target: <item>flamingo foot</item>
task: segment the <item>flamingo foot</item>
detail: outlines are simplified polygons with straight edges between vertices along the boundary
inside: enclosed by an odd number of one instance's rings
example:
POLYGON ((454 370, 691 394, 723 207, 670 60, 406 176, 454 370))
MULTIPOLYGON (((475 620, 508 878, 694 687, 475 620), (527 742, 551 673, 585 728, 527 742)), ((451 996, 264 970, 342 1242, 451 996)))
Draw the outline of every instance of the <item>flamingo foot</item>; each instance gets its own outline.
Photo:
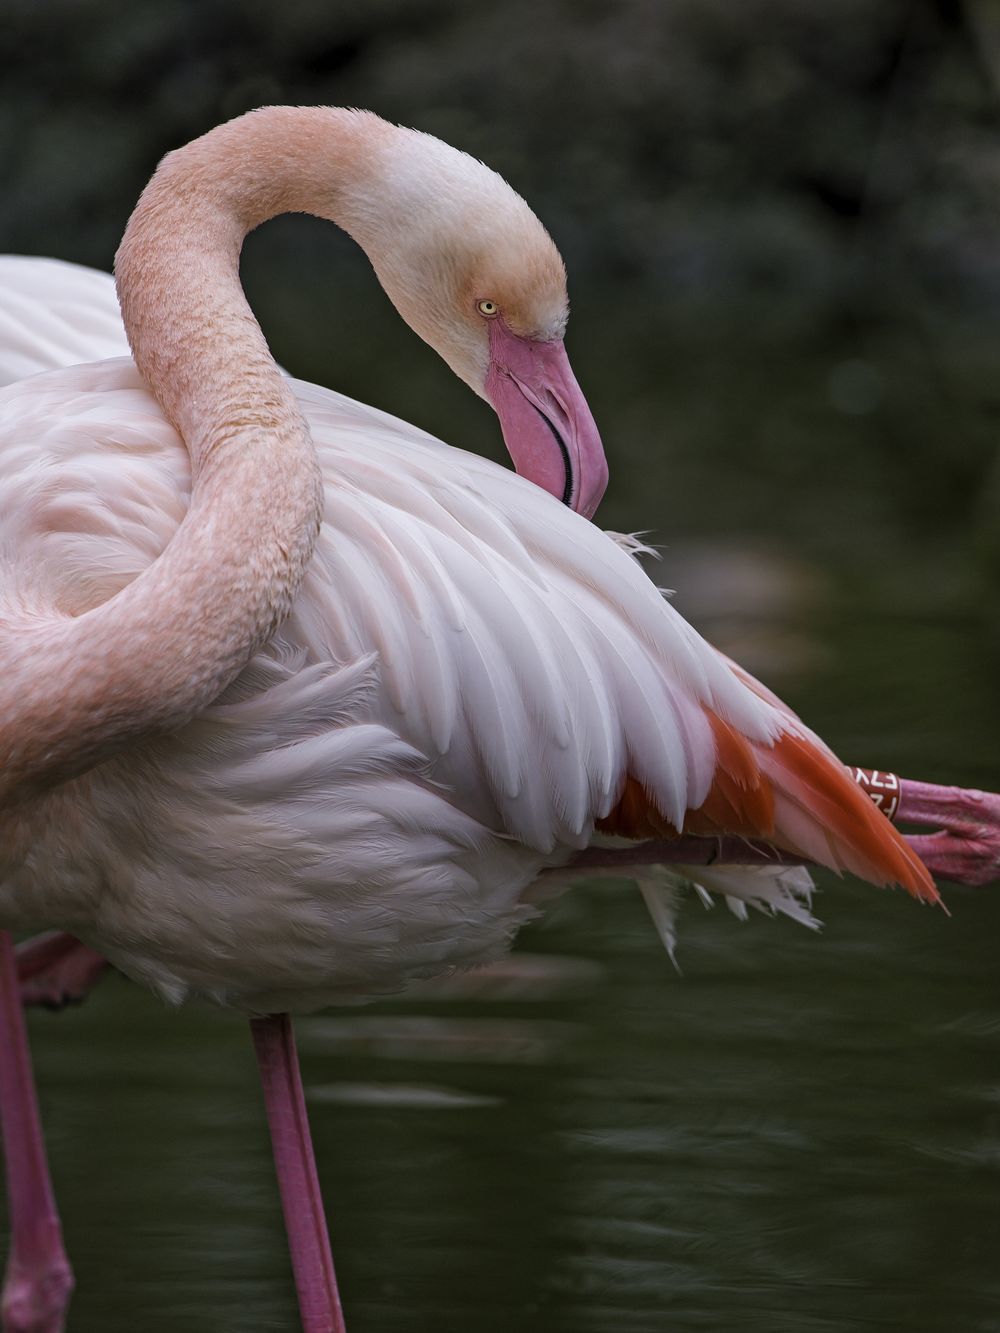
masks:
POLYGON ((287 1013, 251 1019, 251 1029, 260 1073, 303 1328, 303 1333, 346 1333, 344 1325, 309 1128, 291 1020, 287 1013))
POLYGON ((850 768, 850 773, 893 822, 912 824, 937 830, 934 834, 908 836, 908 840, 933 874, 960 884, 982 886, 1000 878, 1000 794, 902 779, 884 771, 850 768))
POLYGON ((18 945, 16 949, 17 969, 22 1003, 56 1010, 82 1001, 111 966, 103 956, 64 932, 54 931, 33 938, 18 945))
MULTIPOLYGON (((53 1252, 47 1260, 29 1265, 17 1263, 13 1257, 9 1260, 4 1282, 2 1305, 0 1305, 0 1327, 4 1333, 64 1333, 69 1302, 75 1285, 72 1270, 64 1254, 57 1255, 53 1252)), ((56 1242, 61 1250, 61 1235, 56 1242)))
POLYGON ((0 1325, 5 1333, 63 1333, 74 1277, 65 1253, 46 1160, 18 984, 16 958, 10 934, 0 931, 0 1120, 12 1237, 0 1303, 0 1325))
POLYGON ((934 876, 972 887, 981 887, 1000 879, 1000 831, 996 828, 968 829, 958 835, 947 829, 928 835, 907 835, 907 841, 934 876))

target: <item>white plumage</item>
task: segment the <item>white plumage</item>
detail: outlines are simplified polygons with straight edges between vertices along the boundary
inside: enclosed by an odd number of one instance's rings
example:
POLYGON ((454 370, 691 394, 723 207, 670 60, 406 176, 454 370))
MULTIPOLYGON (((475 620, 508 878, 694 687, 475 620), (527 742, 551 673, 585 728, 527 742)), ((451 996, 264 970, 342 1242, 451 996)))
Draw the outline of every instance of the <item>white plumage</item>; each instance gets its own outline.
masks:
MULTIPOLYGON (((0 887, 0 918, 22 926, 58 925, 101 947, 122 969, 177 1001, 189 990, 252 1009, 306 1008, 399 986, 404 980, 497 955, 528 912, 524 895, 541 870, 589 843, 595 819, 608 813, 628 770, 642 777, 678 824, 705 799, 715 766, 703 704, 765 743, 786 725, 667 604, 632 558, 600 530, 508 470, 444 445, 407 424, 327 390, 296 382, 327 481, 325 523, 307 580, 284 627, 220 701, 179 733, 112 761, 48 796, 53 812, 29 859, 0 887), (72 844, 64 836, 70 811, 76 815, 72 844)), ((0 395, 0 546, 5 594, 33 607, 77 613, 112 596, 160 554, 184 515, 188 483, 187 454, 129 361, 80 366, 11 386, 0 395)), ((775 877, 742 872, 752 897, 784 904, 775 877)))
POLYGON ((130 354, 122 322, 113 281, 110 275, 83 266, 49 258, 0 255, 0 386, 49 369, 130 354))

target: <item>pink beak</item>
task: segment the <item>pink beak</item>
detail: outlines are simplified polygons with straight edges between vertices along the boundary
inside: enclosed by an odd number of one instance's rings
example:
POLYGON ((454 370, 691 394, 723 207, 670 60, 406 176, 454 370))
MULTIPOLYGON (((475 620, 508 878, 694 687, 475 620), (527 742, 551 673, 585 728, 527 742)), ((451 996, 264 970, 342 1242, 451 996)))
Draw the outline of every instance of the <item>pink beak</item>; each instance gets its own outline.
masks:
POLYGON ((500 318, 495 318, 489 325, 490 362, 485 391, 499 418, 504 438, 516 471, 588 518, 593 517, 607 486, 608 468, 598 430, 571 368, 562 340, 544 342, 515 335, 500 318))

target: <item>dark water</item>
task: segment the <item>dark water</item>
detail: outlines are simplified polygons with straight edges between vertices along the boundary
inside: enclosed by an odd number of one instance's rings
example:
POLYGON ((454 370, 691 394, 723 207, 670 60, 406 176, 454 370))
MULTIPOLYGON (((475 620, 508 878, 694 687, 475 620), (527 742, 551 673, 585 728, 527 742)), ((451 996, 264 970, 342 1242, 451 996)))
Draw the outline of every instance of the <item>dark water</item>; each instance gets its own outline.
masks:
MULTIPOLYGON (((655 1330, 1000 1330, 1000 998, 995 980, 1000 901, 996 890, 950 892, 951 918, 894 895, 821 876, 822 935, 757 916, 747 924, 689 903, 681 920, 680 977, 669 966, 632 886, 608 882, 567 895, 521 937, 518 966, 496 981, 299 1022, 299 1041, 350 1333, 507 1333, 651 1333, 655 1330)), ((69 1327, 77 1333, 294 1329, 294 1298, 248 1035, 237 1017, 195 1008, 173 1014, 116 977, 77 1012, 32 1015, 31 1028, 56 1184, 79 1284, 69 1327)), ((678 548, 670 561, 716 613, 706 627, 764 661, 769 653, 805 664, 780 682, 852 759, 905 763, 905 772, 989 783, 996 716, 989 716, 990 666, 976 614, 844 607, 808 582, 809 612, 772 549, 767 558, 731 566, 726 549, 678 548), (724 606, 727 586, 738 592, 742 619, 724 606), (871 663, 889 673, 873 690, 871 663)))

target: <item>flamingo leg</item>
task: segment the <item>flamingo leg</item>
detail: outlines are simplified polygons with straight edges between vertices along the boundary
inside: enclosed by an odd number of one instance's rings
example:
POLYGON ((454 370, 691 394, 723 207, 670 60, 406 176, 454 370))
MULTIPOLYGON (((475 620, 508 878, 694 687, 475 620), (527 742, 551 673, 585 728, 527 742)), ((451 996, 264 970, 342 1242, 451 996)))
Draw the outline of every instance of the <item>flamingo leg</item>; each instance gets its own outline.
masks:
MULTIPOLYGON (((906 834, 907 841, 933 874, 968 886, 982 886, 1000 878, 1000 794, 922 783, 877 770, 849 770, 889 819, 939 828, 932 834, 906 834)), ((563 868, 548 873, 559 875, 567 869, 583 871, 649 865, 754 865, 803 864, 802 859, 763 842, 734 837, 713 838, 685 835, 676 838, 644 841, 625 848, 592 847, 579 853, 563 868)))
MULTIPOLYGON (((543 873, 547 876, 561 876, 568 870, 585 872, 657 865, 706 866, 745 866, 812 865, 802 857, 778 849, 763 841, 731 836, 716 837, 687 835, 673 838, 645 840, 626 847, 592 847, 576 854, 566 865, 543 873)), ((982 885, 999 877, 996 865, 982 861, 982 849, 963 840, 953 839, 950 834, 939 833, 932 835, 905 835, 907 841, 931 872, 967 885, 982 885), (959 844, 963 850, 961 858, 955 849, 959 844)))
POLYGON ((961 884, 980 886, 1000 879, 1000 794, 904 779, 883 771, 851 768, 850 773, 893 822, 913 824, 938 830, 932 834, 910 835, 908 841, 933 874, 961 884))
POLYGON ((345 1329, 314 1158, 291 1019, 286 1013, 251 1019, 251 1030, 261 1079, 304 1333, 345 1333, 345 1329))
POLYGON ((47 1165, 19 989, 16 957, 11 935, 0 930, 0 1115, 9 1212, 12 1236, 0 1304, 0 1323, 4 1333, 61 1333, 74 1283, 72 1271, 63 1246, 61 1228, 47 1165))
POLYGON ((16 947, 16 958, 21 1000, 24 1005, 37 1005, 59 1010, 69 1004, 81 1002, 111 966, 103 956, 64 932, 52 931, 23 942, 16 947))

